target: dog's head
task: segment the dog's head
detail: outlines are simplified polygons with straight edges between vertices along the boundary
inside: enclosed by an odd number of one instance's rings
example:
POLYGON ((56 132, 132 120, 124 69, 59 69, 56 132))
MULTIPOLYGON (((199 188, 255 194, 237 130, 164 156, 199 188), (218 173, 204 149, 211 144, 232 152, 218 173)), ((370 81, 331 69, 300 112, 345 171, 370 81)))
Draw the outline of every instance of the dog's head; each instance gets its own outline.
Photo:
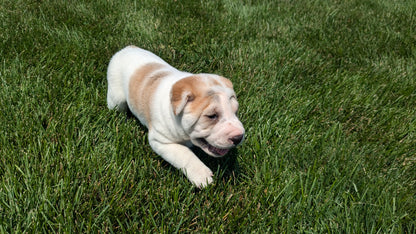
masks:
POLYGON ((192 143, 202 149, 208 154, 215 157, 219 157, 223 156, 232 148, 240 144, 243 140, 245 131, 243 126, 236 115, 238 108, 238 102, 231 81, 223 77, 210 74, 199 74, 184 78, 174 84, 171 91, 171 102, 173 111, 185 131, 189 136, 192 143))

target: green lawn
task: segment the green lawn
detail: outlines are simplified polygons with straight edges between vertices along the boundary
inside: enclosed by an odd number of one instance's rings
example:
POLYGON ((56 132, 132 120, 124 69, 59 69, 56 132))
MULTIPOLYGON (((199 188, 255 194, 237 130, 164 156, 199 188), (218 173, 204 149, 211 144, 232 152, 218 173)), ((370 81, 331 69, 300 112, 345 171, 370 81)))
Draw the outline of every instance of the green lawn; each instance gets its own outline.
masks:
POLYGON ((248 1, 216 0, 211 1, 151 0, 140 1, 126 0, 69 1, 61 0, 1 0, 0 8, 0 233, 41 232, 75 233, 84 232, 211 232, 364 233, 415 233, 416 226, 416 2, 411 0, 292 1, 280 0, 248 1), (247 137, 243 145, 223 159, 212 159, 199 152, 200 157, 215 171, 215 183, 204 190, 195 190, 183 174, 162 160, 147 144, 147 131, 134 117, 106 109, 106 69, 110 58, 116 52, 130 43, 152 51, 177 68, 192 72, 205 72, 222 74, 232 80, 240 102, 239 115, 246 128, 247 137))

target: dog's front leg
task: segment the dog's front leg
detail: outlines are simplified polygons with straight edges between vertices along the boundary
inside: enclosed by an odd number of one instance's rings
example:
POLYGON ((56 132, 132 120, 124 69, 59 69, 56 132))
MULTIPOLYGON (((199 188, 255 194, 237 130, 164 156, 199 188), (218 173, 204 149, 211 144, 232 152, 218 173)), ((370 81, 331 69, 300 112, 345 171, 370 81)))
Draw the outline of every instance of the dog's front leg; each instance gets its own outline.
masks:
POLYGON ((204 187, 213 182, 213 177, 212 179, 213 174, 212 171, 204 164, 200 160, 189 148, 183 145, 175 143, 163 143, 154 138, 149 138, 149 142, 153 150, 159 155, 172 165, 177 168, 182 170, 189 180, 196 186, 200 188, 204 187))

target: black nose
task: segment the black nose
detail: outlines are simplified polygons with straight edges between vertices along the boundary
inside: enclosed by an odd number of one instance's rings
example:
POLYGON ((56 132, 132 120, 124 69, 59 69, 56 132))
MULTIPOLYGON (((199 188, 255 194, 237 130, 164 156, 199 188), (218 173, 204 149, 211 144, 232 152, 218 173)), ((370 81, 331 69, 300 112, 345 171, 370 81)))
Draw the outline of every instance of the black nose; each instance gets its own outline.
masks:
POLYGON ((232 143, 233 142, 234 145, 238 145, 243 139, 244 135, 242 134, 243 135, 238 135, 233 137, 229 139, 232 143))

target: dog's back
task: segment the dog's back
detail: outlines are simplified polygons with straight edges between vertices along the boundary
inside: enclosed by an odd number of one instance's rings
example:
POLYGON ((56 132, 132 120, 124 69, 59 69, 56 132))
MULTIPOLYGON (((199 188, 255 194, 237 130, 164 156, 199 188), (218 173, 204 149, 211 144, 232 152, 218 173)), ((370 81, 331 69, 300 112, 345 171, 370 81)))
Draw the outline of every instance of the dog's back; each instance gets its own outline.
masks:
POLYGON ((113 109, 116 108, 121 111, 126 111, 128 107, 127 104, 128 92, 128 88, 129 80, 137 69, 137 68, 149 63, 155 63, 171 66, 159 57, 152 53, 146 50, 139 48, 135 46, 128 46, 115 54, 111 59, 108 67, 107 74, 108 87, 107 98, 107 104, 109 109, 113 109))

